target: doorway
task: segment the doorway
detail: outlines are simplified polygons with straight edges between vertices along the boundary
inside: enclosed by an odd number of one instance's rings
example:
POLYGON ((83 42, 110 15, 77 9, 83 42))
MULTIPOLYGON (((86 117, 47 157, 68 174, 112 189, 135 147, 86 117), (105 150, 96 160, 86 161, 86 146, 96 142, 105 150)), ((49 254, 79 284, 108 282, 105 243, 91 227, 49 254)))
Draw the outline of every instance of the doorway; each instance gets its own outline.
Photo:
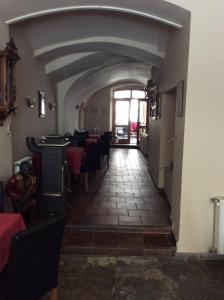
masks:
POLYGON ((147 125, 148 115, 148 107, 147 102, 144 97, 145 97, 145 92, 142 90, 118 90, 114 92, 113 103, 113 133, 117 140, 117 144, 124 144, 134 146, 138 146, 140 134, 147 131, 148 123, 147 125))

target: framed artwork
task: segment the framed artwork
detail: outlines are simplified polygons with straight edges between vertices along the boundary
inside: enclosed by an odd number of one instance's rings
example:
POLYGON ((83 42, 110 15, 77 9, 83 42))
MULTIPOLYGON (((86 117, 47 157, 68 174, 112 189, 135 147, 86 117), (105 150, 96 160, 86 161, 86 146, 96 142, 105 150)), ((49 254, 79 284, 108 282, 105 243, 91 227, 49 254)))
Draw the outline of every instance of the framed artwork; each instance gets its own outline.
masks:
POLYGON ((20 59, 17 52, 17 48, 12 38, 7 44, 6 48, 4 50, 0 50, 0 126, 4 125, 3 124, 3 121, 7 118, 10 113, 15 112, 17 106, 16 101, 16 95, 15 72, 15 66, 16 62, 20 59))
POLYGON ((39 117, 41 118, 45 118, 46 116, 46 108, 45 93, 40 91, 38 92, 39 108, 39 117))
POLYGON ((184 82, 182 79, 179 83, 178 81, 176 96, 176 116, 178 117, 182 117, 184 113, 184 82))

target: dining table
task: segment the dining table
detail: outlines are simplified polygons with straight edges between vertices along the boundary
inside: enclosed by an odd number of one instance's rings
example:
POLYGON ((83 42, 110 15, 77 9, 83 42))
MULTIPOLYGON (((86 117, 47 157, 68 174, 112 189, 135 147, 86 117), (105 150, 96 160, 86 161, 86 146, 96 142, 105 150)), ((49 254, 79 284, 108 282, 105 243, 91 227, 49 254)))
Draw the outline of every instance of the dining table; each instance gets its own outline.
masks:
POLYGON ((9 258, 11 245, 12 237, 17 233, 26 229, 26 228, 22 215, 18 213, 0 213, 0 272, 3 272, 2 271, 7 264, 9 258))

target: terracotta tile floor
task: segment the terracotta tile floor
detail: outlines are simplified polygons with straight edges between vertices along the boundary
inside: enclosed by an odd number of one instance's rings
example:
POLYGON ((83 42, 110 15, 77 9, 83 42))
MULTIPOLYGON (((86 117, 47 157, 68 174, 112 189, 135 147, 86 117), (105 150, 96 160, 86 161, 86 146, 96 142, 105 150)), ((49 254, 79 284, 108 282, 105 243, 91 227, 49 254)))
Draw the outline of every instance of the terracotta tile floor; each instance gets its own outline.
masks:
POLYGON ((155 228, 168 231, 171 229, 169 217, 170 211, 166 202, 155 187, 148 172, 147 161, 140 151, 136 149, 111 149, 110 168, 101 172, 101 180, 97 187, 95 174, 90 175, 90 193, 86 194, 81 186, 77 184, 74 187, 74 192, 70 199, 72 207, 69 213, 67 224, 68 227, 78 226, 83 227, 100 227, 104 226, 108 227, 136 227, 140 230, 145 230, 155 228))
POLYGON ((146 159, 138 149, 111 149, 110 167, 101 172, 101 179, 99 185, 96 184, 96 179, 94 173, 90 178, 90 193, 86 194, 82 185, 78 184, 74 185, 73 193, 70 198, 71 208, 67 217, 66 231, 62 250, 64 254, 93 255, 110 255, 114 256, 131 255, 144 255, 161 254, 172 255, 175 250, 175 242, 171 230, 171 226, 169 218, 170 210, 165 200, 155 187, 148 172, 146 159))

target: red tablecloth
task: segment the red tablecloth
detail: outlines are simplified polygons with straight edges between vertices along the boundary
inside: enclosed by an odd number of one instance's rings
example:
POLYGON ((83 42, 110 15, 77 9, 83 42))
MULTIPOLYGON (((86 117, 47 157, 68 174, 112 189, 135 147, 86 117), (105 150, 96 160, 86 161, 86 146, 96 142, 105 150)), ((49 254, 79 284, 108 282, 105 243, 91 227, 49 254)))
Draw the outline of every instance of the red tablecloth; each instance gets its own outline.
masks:
POLYGON ((77 147, 73 146, 65 149, 66 158, 70 167, 71 167, 75 175, 79 175, 80 173, 80 169, 82 161, 85 160, 86 156, 86 152, 84 148, 82 147, 77 147))
POLYGON ((10 251, 11 241, 12 236, 13 236, 20 231, 24 230, 26 227, 22 217, 21 214, 3 213, 1 214, 0 215, 0 272, 1 272, 8 261, 10 251))

